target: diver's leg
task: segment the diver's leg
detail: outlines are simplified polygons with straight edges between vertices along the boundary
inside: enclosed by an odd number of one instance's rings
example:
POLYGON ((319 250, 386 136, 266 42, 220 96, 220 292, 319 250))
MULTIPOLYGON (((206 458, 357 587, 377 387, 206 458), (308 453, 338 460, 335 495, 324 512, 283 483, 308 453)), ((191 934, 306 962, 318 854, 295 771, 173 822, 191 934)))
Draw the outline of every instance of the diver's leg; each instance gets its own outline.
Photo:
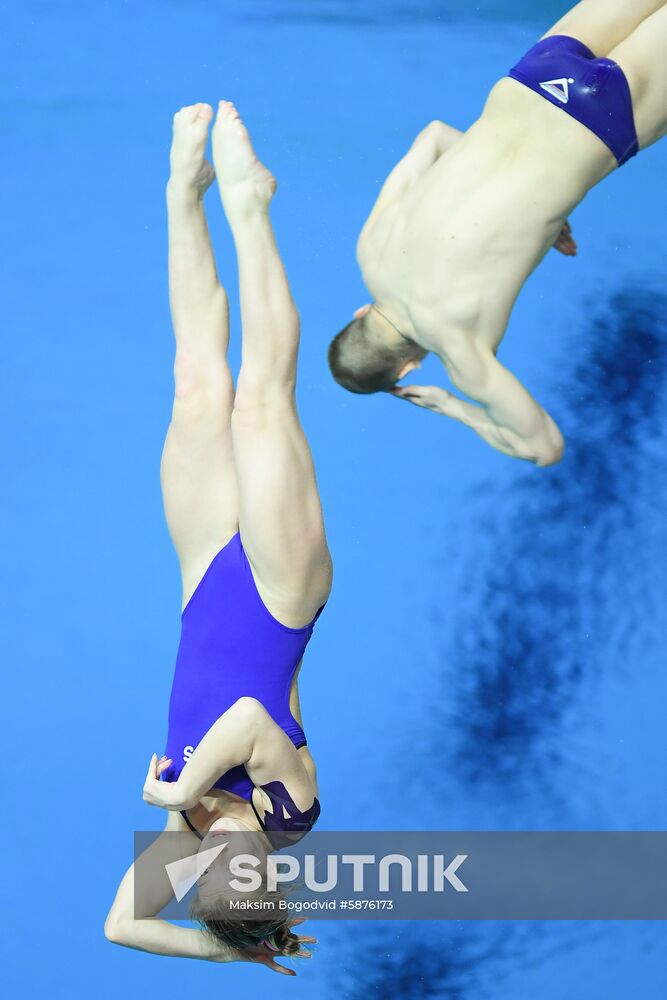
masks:
POLYGON ((609 54, 611 59, 618 63, 625 73, 632 94, 635 124, 640 148, 645 148, 664 136, 667 132, 667 60, 665 56, 667 51, 667 5, 663 5, 661 9, 641 23, 634 32, 609 54))
POLYGON ((544 37, 555 35, 565 35, 573 37, 584 43, 598 57, 606 56, 635 30, 641 22, 664 6, 665 0, 581 0, 550 29, 544 37))
POLYGON ((167 188, 170 304, 176 342, 174 407, 162 457, 161 476, 164 506, 169 530, 179 557, 183 579, 183 596, 185 604, 214 555, 238 529, 238 503, 231 434, 231 415, 235 390, 226 357, 229 329, 227 297, 218 279, 203 206, 203 195, 215 176, 204 155, 212 109, 206 104, 183 108, 175 117, 171 161, 171 174, 167 188))
POLYGON ((257 160, 247 132, 232 104, 221 102, 213 132, 213 152, 222 201, 234 238, 238 260, 243 331, 242 358, 232 419, 234 452, 239 488, 239 515, 241 535, 261 593, 270 608, 286 624, 296 628, 305 624, 329 594, 331 569, 311 452, 296 411, 295 389, 299 332, 299 320, 273 233, 268 207, 276 186, 273 177, 257 160))

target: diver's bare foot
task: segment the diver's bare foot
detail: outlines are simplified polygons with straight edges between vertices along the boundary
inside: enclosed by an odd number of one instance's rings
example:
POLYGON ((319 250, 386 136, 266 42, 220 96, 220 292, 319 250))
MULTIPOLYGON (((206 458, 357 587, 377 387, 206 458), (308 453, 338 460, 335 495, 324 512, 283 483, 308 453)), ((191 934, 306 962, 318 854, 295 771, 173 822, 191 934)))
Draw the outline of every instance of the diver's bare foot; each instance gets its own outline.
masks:
POLYGON ((173 137, 170 155, 171 174, 168 184, 168 194, 186 197, 193 196, 200 200, 215 178, 214 169, 204 156, 209 126, 214 112, 209 104, 199 103, 194 105, 185 107, 175 114, 173 121, 173 137))
POLYGON ((266 211, 277 187, 275 179, 268 169, 257 158, 247 130, 233 104, 226 101, 220 101, 216 120, 212 132, 213 159, 215 164, 220 192, 225 210, 228 215, 238 211, 266 211))

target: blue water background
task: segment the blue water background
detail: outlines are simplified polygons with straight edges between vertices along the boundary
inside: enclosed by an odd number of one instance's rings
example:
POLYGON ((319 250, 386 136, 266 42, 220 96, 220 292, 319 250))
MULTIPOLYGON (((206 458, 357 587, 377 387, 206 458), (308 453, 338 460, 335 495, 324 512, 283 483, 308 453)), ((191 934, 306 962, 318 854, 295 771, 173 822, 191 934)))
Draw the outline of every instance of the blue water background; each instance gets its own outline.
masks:
MULTIPOLYGON (((3 471, 4 849, 0 896, 8 961, 3 983, 9 997, 142 998, 269 992, 276 998, 380 997, 541 1000, 658 1000, 667 994, 664 926, 658 924, 378 925, 318 923, 319 954, 289 981, 257 968, 162 959, 111 947, 101 935, 104 916, 132 852, 132 832, 157 822, 140 793, 148 757, 163 746, 168 694, 178 634, 179 580, 161 511, 157 463, 170 408, 172 347, 167 301, 164 198, 171 115, 184 103, 234 98, 280 185, 273 218, 303 318, 299 405, 314 451, 336 566, 335 590, 300 677, 306 729, 319 767, 323 828, 665 829, 665 564, 667 317, 664 297, 664 185, 667 145, 653 147, 594 191, 571 219, 581 252, 574 262, 552 253, 525 286, 501 356, 563 425, 569 438, 566 459, 554 470, 531 470, 492 451, 463 428, 387 397, 356 399, 333 385, 324 362, 328 340, 367 299, 354 262, 355 238, 385 175, 424 124, 437 116, 463 129, 475 118, 491 85, 565 8, 564 3, 308 2, 28 2, 7 5, 1 73, 3 266, 3 471)), ((234 360, 238 360, 238 312, 232 244, 213 192, 208 202, 220 270, 233 302, 234 360)), ((440 378, 435 363, 427 363, 423 382, 440 378)))

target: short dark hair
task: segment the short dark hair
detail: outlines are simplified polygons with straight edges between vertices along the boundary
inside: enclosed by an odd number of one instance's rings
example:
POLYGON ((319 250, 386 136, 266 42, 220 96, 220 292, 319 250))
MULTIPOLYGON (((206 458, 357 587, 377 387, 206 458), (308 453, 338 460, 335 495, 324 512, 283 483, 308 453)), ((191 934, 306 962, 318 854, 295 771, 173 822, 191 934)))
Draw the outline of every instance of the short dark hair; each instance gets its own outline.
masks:
POLYGON ((418 348, 408 340, 396 348, 389 347, 374 332, 369 322, 368 313, 346 325, 329 345, 328 358, 329 366, 334 379, 342 386, 352 392, 366 394, 389 390, 394 386, 403 363, 413 358, 418 348))

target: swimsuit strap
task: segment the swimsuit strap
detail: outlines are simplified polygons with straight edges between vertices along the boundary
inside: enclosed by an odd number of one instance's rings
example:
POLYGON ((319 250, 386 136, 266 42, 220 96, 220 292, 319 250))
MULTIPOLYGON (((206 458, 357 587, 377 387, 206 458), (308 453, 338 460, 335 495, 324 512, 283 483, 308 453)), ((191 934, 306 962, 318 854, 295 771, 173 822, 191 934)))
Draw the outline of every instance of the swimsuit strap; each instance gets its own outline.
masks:
POLYGON ((190 830, 198 836, 200 840, 204 840, 204 835, 194 827, 194 826, 187 815, 187 812, 184 810, 180 810, 180 813, 184 819, 190 830))

